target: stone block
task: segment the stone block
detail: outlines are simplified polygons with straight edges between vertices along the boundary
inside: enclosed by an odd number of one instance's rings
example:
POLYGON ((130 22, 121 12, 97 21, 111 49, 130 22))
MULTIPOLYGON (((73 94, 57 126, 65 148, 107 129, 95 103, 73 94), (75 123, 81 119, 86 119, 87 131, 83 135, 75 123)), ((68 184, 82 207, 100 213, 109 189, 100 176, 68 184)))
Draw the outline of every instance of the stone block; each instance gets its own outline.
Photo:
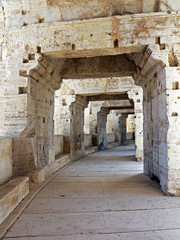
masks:
POLYGON ((53 173, 54 172, 58 170, 64 166, 68 163, 70 162, 70 158, 69 154, 66 154, 64 155, 55 161, 53 169, 53 173))
POLYGON ((0 138, 0 183, 4 182, 5 181, 12 176, 12 139, 10 138, 0 138))
POLYGON ((0 188, 0 225, 8 216, 23 199, 29 192, 29 181, 28 177, 17 177, 1 187, 0 188))
POLYGON ((55 135, 54 138, 54 146, 55 156, 59 155, 57 154, 62 154, 64 150, 63 148, 64 146, 64 139, 63 135, 55 135))
POLYGON ((92 146, 92 135, 90 134, 85 134, 84 137, 84 142, 85 148, 88 148, 92 146))
POLYGON ((42 169, 41 170, 30 174, 31 176, 31 181, 36 184, 38 184, 44 181, 45 179, 45 169, 44 168, 42 169))

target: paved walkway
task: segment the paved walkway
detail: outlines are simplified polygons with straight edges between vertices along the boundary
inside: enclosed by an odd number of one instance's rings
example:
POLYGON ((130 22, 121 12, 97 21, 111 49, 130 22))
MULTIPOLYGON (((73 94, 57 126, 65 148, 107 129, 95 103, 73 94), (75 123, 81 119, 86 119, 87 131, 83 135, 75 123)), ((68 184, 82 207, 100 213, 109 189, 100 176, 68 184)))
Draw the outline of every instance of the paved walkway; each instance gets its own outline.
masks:
POLYGON ((180 198, 166 197, 161 192, 158 184, 148 179, 142 172, 143 168, 142 163, 136 162, 134 158, 134 145, 119 147, 96 153, 86 156, 75 163, 69 166, 46 185, 26 209, 19 219, 7 234, 6 239, 35 240, 154 240, 158 239, 169 240, 180 240, 180 198))

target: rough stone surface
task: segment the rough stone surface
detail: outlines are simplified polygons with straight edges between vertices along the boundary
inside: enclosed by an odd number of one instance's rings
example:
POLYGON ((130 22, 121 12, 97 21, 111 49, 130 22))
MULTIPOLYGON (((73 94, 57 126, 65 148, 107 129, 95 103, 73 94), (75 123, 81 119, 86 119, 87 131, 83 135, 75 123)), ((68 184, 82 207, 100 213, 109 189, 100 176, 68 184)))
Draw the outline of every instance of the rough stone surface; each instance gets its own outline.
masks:
POLYGON ((0 138, 0 183, 2 183, 8 180, 12 175, 12 139, 8 138, 10 139, 4 138, 0 138))
POLYGON ((7 217, 15 208, 23 199, 28 193, 29 191, 29 181, 28 177, 18 177, 10 181, 4 185, 0 187, 0 225, 7 217))

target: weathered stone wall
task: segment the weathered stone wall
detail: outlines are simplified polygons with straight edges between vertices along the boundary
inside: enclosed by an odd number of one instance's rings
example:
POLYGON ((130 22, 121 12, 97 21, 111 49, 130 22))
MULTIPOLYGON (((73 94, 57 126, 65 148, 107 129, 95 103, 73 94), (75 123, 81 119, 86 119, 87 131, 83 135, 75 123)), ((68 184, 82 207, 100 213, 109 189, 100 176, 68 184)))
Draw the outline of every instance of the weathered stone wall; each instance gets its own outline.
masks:
MULTIPOLYGON (((179 161, 180 153, 180 144, 179 146, 180 140, 179 132, 180 120, 180 113, 179 109, 180 105, 180 87, 179 89, 180 83, 180 70, 178 66, 180 66, 180 52, 178 47, 179 54, 175 51, 178 57, 178 65, 177 63, 173 66, 167 67, 165 71, 166 79, 166 84, 167 94, 166 98, 167 104, 167 115, 169 126, 168 125, 167 140, 167 169, 163 172, 165 172, 164 181, 169 181, 166 183, 168 186, 168 188, 172 194, 180 195, 180 159, 179 161), (166 177, 168 173, 168 180, 166 177)), ((161 150, 163 153, 165 152, 164 147, 164 145, 161 145, 161 150)), ((162 158, 161 161, 162 163, 162 158)))
POLYGON ((12 175, 12 139, 8 138, 0 138, 0 184, 9 179, 12 175))
POLYGON ((62 135, 55 135, 54 138, 54 152, 55 156, 56 156, 64 152, 64 136, 62 135))
POLYGON ((140 57, 139 64, 142 67, 139 73, 139 80, 146 79, 143 86, 144 90, 144 143, 145 173, 150 176, 159 178, 162 189, 166 193, 179 195, 179 163, 178 158, 180 149, 178 144, 179 138, 178 131, 178 111, 179 83, 179 67, 178 69, 179 61, 179 49, 176 45, 172 48, 167 46, 159 46, 162 48, 155 47, 147 50, 144 55, 140 57))
MULTIPOLYGON (((26 80, 26 87, 22 85, 18 89, 18 93, 16 102, 12 101, 11 100, 11 104, 16 104, 21 108, 20 104, 24 99, 24 106, 25 112, 20 111, 18 112, 21 116, 24 121, 24 113, 25 115, 26 125, 20 129, 13 141, 14 144, 13 149, 13 157, 14 173, 24 173, 35 170, 38 170, 54 161, 54 123, 53 119, 54 109, 54 92, 60 85, 60 78, 54 67, 44 58, 40 56, 39 57, 38 61, 34 60, 35 56, 34 54, 30 55, 30 54, 21 59, 24 63, 23 68, 18 72, 22 81, 26 80), (36 61, 36 65, 32 66, 31 61, 36 61), (30 61, 30 66, 29 68, 28 66, 30 61), (31 69, 27 71, 30 67, 31 69)), ((19 120, 15 117, 17 113, 15 108, 15 114, 11 115, 15 120, 11 123, 15 129, 14 121, 19 120)), ((12 132, 14 136, 14 131, 12 131, 12 132)))
POLYGON ((113 143, 117 140, 116 139, 115 133, 108 133, 107 136, 107 143, 113 143))
POLYGON ((127 123, 127 140, 134 140, 135 138, 135 115, 133 114, 129 114, 127 120, 126 125, 127 123))
POLYGON ((178 0, 172 0, 174 1, 166 0, 140 0, 127 0, 101 0, 97 2, 96 0, 88 1, 87 0, 78 2, 74 0, 70 1, 66 0, 61 1, 59 0, 21 0, 17 1, 9 0, 1 0, 4 10, 5 20, 6 26, 24 26, 33 24, 44 23, 56 22, 61 21, 68 21, 80 19, 89 19, 101 17, 106 17, 110 16, 119 15, 138 13, 146 13, 164 11, 176 11, 180 10, 180 5, 178 0))
POLYGON ((92 135, 90 134, 85 134, 84 137, 84 142, 85 148, 88 148, 92 146, 92 135))
POLYGON ((127 133, 134 133, 135 131, 135 115, 133 114, 129 114, 127 120, 127 133))
POLYGON ((3 75, 2 79, 3 85, 3 91, 1 96, 3 100, 1 105, 3 110, 1 117, 1 136, 13 137, 13 174, 24 174, 39 169, 54 160, 53 133, 54 90, 54 89, 60 86, 60 78, 58 74, 49 62, 39 54, 32 52, 32 49, 27 47, 24 51, 22 46, 17 49, 4 49, 2 63, 4 64, 6 71, 0 71, 3 75))

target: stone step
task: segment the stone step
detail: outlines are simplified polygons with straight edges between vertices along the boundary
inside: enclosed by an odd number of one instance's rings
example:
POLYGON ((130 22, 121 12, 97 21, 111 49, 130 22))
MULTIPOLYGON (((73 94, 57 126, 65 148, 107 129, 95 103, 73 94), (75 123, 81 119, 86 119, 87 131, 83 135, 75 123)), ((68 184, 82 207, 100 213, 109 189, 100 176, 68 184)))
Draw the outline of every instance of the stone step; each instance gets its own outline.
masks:
POLYGON ((57 157, 55 161, 46 166, 40 170, 29 174, 30 181, 35 184, 39 184, 43 182, 46 178, 58 170, 63 167, 70 162, 70 158, 69 154, 62 154, 57 157))
POLYGON ((54 164, 53 171, 54 172, 55 172, 70 162, 70 158, 69 154, 63 154, 63 155, 56 159, 54 164))
POLYGON ((108 148, 111 148, 116 147, 120 145, 119 142, 114 142, 112 143, 108 143, 108 148))
POLYGON ((29 192, 29 178, 27 177, 17 177, 5 184, 0 187, 0 224, 4 221, 15 208, 25 197, 29 192))
POLYGON ((86 149, 85 150, 85 155, 87 155, 93 153, 97 151, 97 146, 93 146, 91 147, 90 147, 86 149))

